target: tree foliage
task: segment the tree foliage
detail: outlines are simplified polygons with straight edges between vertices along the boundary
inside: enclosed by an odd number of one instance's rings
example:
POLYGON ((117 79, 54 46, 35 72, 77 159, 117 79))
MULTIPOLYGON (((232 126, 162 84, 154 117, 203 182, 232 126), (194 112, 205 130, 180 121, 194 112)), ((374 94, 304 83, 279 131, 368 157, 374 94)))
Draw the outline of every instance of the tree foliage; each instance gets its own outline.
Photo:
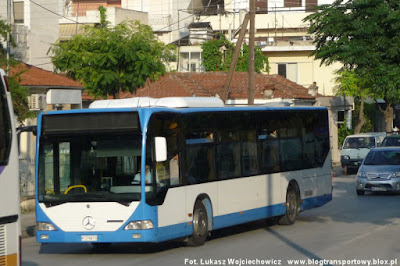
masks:
POLYGON ((335 80, 340 84, 336 88, 336 93, 338 96, 345 95, 349 96, 358 97, 359 99, 358 103, 357 122, 354 129, 354 133, 357 134, 367 127, 370 120, 365 117, 364 110, 365 102, 365 98, 373 96, 368 80, 365 80, 354 72, 354 70, 343 70, 337 72, 338 76, 335 80))
POLYGON ((347 125, 347 118, 345 118, 343 124, 340 125, 338 129, 338 146, 340 147, 342 146, 345 139, 348 135, 350 135, 354 134, 354 132, 353 130, 348 128, 347 125))
MULTIPOLYGON (((0 18, 0 53, 5 54, 6 50, 6 47, 3 45, 7 39, 7 33, 11 33, 12 31, 11 27, 5 20, 1 20, 0 18)), ((15 42, 11 34, 10 35, 10 40, 11 44, 15 46, 15 42)))
POLYGON ((70 40, 57 42, 52 48, 53 55, 52 61, 56 69, 67 73, 67 75, 82 82, 89 93, 96 97, 100 96, 104 98, 111 95, 118 99, 120 91, 127 91, 134 93, 136 89, 144 85, 147 79, 155 80, 166 73, 166 68, 165 64, 173 57, 172 48, 158 41, 151 28, 138 22, 124 22, 115 26, 110 26, 105 16, 105 9, 101 7, 101 21, 99 25, 95 27, 86 27, 83 35, 76 35, 70 40))
MULTIPOLYGON (((316 12, 306 17, 305 21, 310 23, 309 32, 314 34, 316 49, 313 53, 316 59, 320 59, 322 63, 328 65, 338 61, 343 64, 342 70, 353 69, 356 74, 369 84, 375 99, 383 98, 386 103, 385 116, 388 123, 393 118, 393 105, 400 101, 400 6, 398 0, 337 0, 331 5, 323 5, 318 7, 316 12)), ((390 131, 391 122, 387 124, 386 130, 390 131)))
MULTIPOLYGON (((235 45, 231 43, 223 37, 211 40, 201 44, 203 50, 202 55, 204 60, 203 63, 206 71, 229 71, 230 65, 232 61, 233 55, 235 49, 235 45)), ((269 72, 269 64, 268 57, 262 54, 261 48, 257 47, 255 49, 255 57, 254 64, 255 72, 259 73, 264 72, 269 72)), ((248 71, 248 63, 249 45, 244 44, 236 66, 235 71, 248 71)))
MULTIPOLYGON (((22 124, 24 120, 35 117, 35 113, 29 110, 28 102, 29 92, 29 88, 20 85, 21 79, 20 75, 24 72, 20 71, 17 71, 12 74, 8 73, 8 82, 11 94, 13 105, 14 112, 17 117, 18 122, 22 124)), ((7 63, 6 50, 1 44, 7 40, 7 33, 11 33, 11 28, 5 20, 0 20, 0 66, 5 67, 8 63, 10 67, 16 67, 19 63, 11 58, 10 58, 7 63)), ((14 41, 11 37, 11 45, 15 45, 14 41)))

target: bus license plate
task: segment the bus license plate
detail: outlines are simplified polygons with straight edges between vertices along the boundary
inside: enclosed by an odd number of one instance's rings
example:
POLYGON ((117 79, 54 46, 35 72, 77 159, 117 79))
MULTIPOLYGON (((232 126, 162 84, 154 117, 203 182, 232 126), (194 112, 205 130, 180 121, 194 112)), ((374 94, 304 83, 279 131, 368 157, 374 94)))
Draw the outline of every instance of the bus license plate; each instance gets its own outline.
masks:
POLYGON ((81 237, 81 241, 87 241, 91 242, 94 241, 98 241, 98 236, 96 235, 82 235, 81 237))

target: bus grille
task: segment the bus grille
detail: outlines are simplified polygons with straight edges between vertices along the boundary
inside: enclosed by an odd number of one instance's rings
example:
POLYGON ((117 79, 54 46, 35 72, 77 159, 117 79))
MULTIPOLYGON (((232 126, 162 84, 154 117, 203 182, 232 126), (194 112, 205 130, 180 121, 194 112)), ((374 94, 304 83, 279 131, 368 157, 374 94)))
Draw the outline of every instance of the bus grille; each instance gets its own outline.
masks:
POLYGON ((7 259, 6 252, 7 254, 6 245, 6 229, 4 225, 0 226, 0 266, 7 265, 7 259))

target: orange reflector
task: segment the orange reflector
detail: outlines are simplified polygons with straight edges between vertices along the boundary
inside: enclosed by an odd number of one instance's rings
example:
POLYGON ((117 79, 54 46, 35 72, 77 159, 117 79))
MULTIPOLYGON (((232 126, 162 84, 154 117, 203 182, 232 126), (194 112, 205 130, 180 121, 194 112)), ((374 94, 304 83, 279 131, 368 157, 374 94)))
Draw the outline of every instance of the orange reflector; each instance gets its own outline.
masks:
POLYGON ((191 225, 193 223, 190 222, 187 224, 191 225))
POLYGON ((240 214, 242 215, 243 213, 241 210, 240 214))

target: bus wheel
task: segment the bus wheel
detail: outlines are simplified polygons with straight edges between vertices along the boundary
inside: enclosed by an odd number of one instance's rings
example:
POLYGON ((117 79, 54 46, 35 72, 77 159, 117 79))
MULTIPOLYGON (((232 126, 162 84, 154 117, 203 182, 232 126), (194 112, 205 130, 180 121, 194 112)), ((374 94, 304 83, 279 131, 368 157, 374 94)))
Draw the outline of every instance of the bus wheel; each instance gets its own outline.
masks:
POLYGON ((208 217, 206 209, 202 201, 196 201, 194 208, 193 215, 193 235, 188 238, 187 245, 190 246, 200 246, 204 244, 208 235, 208 217))
POLYGON ((286 212, 277 222, 281 225, 290 225, 294 223, 298 214, 300 209, 299 200, 299 195, 297 191, 294 186, 295 185, 289 185, 287 192, 286 199, 286 212))

